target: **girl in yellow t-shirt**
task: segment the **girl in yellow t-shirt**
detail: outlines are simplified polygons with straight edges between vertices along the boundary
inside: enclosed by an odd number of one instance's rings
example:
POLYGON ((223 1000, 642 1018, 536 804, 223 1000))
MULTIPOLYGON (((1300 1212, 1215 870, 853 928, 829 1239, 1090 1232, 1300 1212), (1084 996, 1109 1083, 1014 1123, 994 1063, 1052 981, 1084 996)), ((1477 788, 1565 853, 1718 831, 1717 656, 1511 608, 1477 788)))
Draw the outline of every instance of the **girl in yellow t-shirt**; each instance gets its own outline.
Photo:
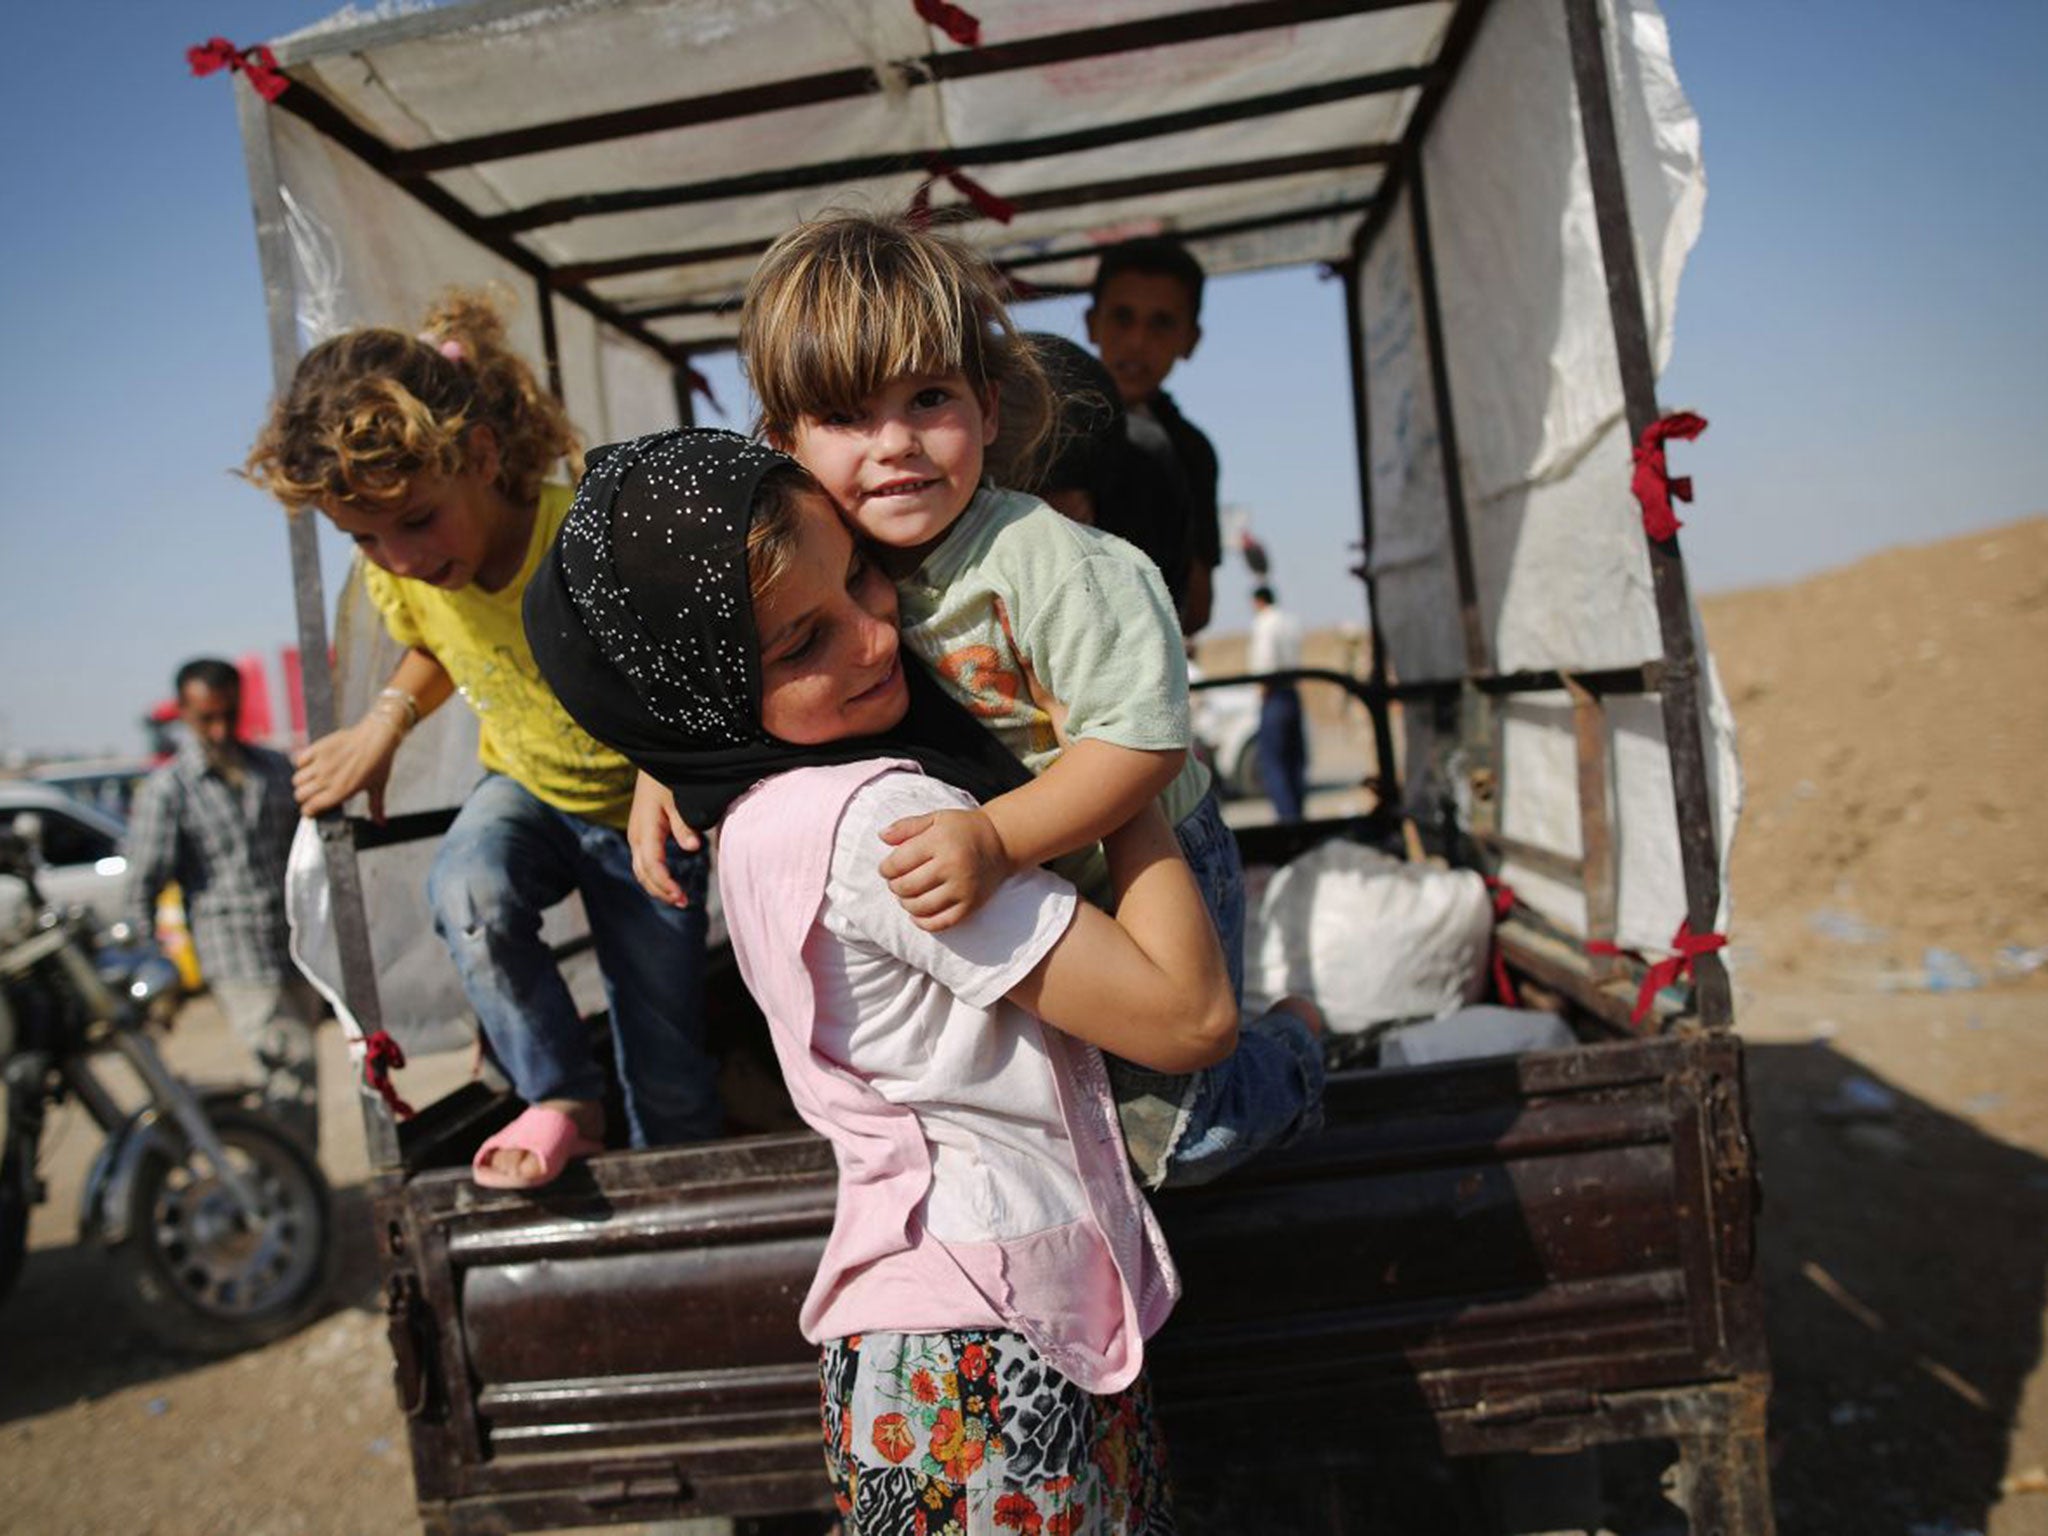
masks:
POLYGON ((438 850, 428 881, 429 903, 493 1055, 529 1108, 477 1152, 474 1177, 492 1187, 539 1186, 604 1144, 603 1077, 592 1043, 540 931, 542 912, 574 892, 582 894, 607 990, 630 1144, 637 1146, 709 1137, 721 1128, 715 1064, 703 1045, 704 855, 673 850, 671 874, 689 899, 677 907, 642 892, 624 834, 634 784, 631 765, 577 728, 539 676, 520 619, 521 596, 569 507, 568 487, 543 483, 554 464, 579 452, 566 414, 506 343, 504 321, 486 297, 453 291, 433 308, 420 335, 369 327, 332 338, 306 355, 248 457, 246 474, 295 513, 314 507, 351 538, 370 565, 365 586, 405 655, 364 718, 311 744, 298 755, 294 785, 303 813, 317 816, 364 790, 376 818, 392 763, 409 729, 459 689, 479 715, 482 776, 438 850))

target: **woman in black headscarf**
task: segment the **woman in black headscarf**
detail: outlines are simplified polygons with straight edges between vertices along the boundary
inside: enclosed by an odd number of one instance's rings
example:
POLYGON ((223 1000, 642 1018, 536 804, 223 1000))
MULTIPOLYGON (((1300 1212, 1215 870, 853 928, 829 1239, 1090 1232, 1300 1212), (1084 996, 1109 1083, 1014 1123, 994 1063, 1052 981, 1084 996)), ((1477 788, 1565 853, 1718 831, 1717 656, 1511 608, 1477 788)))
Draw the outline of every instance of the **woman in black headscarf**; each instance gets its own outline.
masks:
POLYGON ((1102 1531, 1167 1532, 1173 1527, 1143 1368, 1143 1342, 1164 1320, 1178 1289, 1170 1257, 1125 1163, 1099 1046, 1162 1071, 1190 1071, 1224 1058, 1234 1043, 1237 1011, 1206 909, 1164 819, 1152 808, 1106 841, 1119 915, 1107 917, 1043 869, 1016 874, 971 918, 937 935, 917 928, 880 874, 880 829, 1006 788, 980 744, 988 738, 898 652, 894 586, 866 563, 825 495, 794 462, 730 433, 671 431, 596 456, 561 534, 527 591, 526 627, 539 668, 579 723, 668 785, 694 825, 720 825, 719 888, 739 967, 764 1011, 797 1110, 833 1142, 841 1173, 836 1223, 799 1321, 822 1351, 826 1461, 853 1533, 909 1530, 914 1510, 1023 1528, 1063 1516, 1102 1531))

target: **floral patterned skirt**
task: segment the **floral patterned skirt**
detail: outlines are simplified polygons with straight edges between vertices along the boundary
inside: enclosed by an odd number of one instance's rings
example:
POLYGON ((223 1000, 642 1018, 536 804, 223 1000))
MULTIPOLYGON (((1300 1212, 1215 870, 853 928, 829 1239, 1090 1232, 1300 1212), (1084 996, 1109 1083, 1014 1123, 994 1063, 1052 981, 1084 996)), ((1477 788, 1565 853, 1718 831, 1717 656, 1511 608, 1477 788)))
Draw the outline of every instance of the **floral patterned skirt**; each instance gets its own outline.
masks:
POLYGON ((870 1333, 824 1343, 821 1352, 822 1423, 828 1474, 849 1536, 1174 1536, 1164 1442, 1155 1425, 1148 1379, 1142 1375, 1120 1394, 1092 1396, 1047 1365, 1023 1336, 1007 1331, 969 1330, 926 1334, 870 1333))

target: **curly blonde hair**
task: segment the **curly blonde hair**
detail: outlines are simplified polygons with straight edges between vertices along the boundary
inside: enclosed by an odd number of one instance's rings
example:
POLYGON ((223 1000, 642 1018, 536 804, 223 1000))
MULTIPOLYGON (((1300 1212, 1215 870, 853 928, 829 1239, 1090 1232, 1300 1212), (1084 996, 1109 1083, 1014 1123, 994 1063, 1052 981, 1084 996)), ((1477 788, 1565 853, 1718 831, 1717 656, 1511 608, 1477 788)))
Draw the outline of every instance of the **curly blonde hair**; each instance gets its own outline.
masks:
POLYGON ((243 467, 242 474, 293 511, 339 503, 383 511, 404 501, 413 478, 422 473, 457 474, 469 463, 465 434, 477 424, 492 428, 500 451, 497 488, 519 507, 535 504, 543 481, 558 462, 568 459, 571 473, 580 473, 580 441, 561 404, 541 386, 529 365, 507 345, 505 319, 488 293, 452 288, 436 301, 417 336, 385 327, 358 328, 322 343, 301 359, 287 392, 277 400, 243 467))
POLYGON ((1003 280, 989 262, 966 245, 905 219, 839 209, 799 225, 774 242, 750 279, 742 308, 739 348, 761 411, 755 429, 780 446, 790 442, 800 419, 855 407, 891 381, 912 374, 961 373, 981 400, 996 392, 1002 429, 984 461, 989 478, 1008 487, 1031 484, 1054 422, 1051 390, 1034 353, 1019 336, 1005 308, 1003 280))

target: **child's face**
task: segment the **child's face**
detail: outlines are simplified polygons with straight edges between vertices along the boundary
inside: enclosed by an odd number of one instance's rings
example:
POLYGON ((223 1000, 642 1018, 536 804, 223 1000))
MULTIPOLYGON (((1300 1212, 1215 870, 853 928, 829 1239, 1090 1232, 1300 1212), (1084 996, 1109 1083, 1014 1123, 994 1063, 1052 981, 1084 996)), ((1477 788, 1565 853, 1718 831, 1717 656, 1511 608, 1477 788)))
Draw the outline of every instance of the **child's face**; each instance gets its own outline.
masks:
POLYGON ((1156 393, 1176 363, 1191 355, 1201 336, 1187 287, 1178 277, 1162 273, 1123 271, 1111 277, 1087 315, 1088 335, 1115 381, 1126 406, 1143 403, 1156 393))
POLYGON ((993 401, 979 399, 962 373, 910 376, 894 380, 852 410, 800 418, 788 446, 794 457, 815 476, 854 525, 879 544, 919 556, 943 537, 971 499, 980 481, 985 448, 995 439, 998 424, 993 401))
POLYGON ((526 546, 495 482, 495 457, 488 473, 476 466, 450 475, 425 470, 414 476, 399 504, 387 510, 343 502, 323 503, 322 510, 332 523, 352 539, 365 558, 394 575, 452 591, 477 583, 496 591, 517 574, 526 546))
POLYGON ((181 718, 209 756, 217 756, 225 751, 236 738, 239 726, 240 690, 219 691, 199 681, 191 681, 180 692, 178 700, 181 718))
POLYGON ((900 662, 896 590, 881 568, 862 554, 835 510, 823 497, 804 497, 797 546, 786 570, 756 609, 754 617, 761 644, 762 726, 772 736, 794 745, 812 745, 882 732, 899 722, 908 708, 908 693, 900 662))

